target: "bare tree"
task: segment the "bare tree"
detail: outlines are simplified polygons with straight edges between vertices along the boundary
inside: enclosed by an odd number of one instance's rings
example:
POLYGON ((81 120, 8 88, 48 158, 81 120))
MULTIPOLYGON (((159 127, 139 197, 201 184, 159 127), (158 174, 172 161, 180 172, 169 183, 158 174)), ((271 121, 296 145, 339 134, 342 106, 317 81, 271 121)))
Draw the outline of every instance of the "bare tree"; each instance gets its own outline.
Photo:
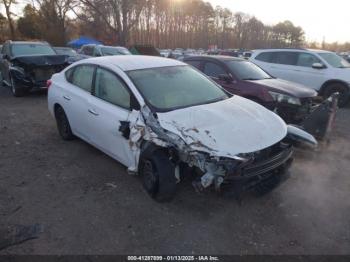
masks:
POLYGON ((15 39, 16 36, 14 23, 12 17, 11 7, 13 4, 17 4, 17 1, 15 0, 2 0, 3 5, 4 5, 7 18, 9 26, 10 31, 11 39, 15 39))

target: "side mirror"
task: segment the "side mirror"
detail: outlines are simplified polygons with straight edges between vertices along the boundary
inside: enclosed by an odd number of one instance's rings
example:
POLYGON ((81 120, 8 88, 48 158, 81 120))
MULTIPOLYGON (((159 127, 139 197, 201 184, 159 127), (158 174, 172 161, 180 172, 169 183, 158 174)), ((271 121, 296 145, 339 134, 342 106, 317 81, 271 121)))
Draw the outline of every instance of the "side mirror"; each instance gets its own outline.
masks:
POLYGON ((326 67, 321 63, 313 63, 312 66, 312 68, 317 69, 322 69, 326 67))
POLYGON ((9 58, 7 54, 2 54, 2 59, 6 59, 7 60, 9 58))
POLYGON ((219 80, 224 81, 228 83, 232 82, 232 80, 233 80, 231 76, 227 74, 220 74, 218 77, 219 80))

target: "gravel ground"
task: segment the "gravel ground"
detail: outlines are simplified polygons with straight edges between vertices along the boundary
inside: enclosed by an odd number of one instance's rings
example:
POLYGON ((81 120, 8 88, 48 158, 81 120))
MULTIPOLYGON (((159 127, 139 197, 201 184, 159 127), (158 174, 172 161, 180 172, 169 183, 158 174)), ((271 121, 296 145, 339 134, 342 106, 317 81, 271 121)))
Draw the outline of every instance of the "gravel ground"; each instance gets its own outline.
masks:
POLYGON ((8 88, 0 88, 0 229, 15 224, 28 225, 38 223, 45 228, 39 238, 2 250, 0 254, 189 254, 209 253, 214 254, 350 254, 350 108, 340 110, 331 142, 320 146, 316 152, 297 151, 291 171, 291 178, 271 193, 263 197, 246 196, 241 206, 234 199, 222 198, 211 192, 199 195, 193 191, 189 183, 180 184, 177 196, 172 203, 160 204, 151 200, 143 190, 139 178, 127 174, 126 169, 120 164, 79 139, 69 142, 62 141, 57 133, 55 123, 47 111, 46 94, 34 94, 21 98, 13 98, 8 88))

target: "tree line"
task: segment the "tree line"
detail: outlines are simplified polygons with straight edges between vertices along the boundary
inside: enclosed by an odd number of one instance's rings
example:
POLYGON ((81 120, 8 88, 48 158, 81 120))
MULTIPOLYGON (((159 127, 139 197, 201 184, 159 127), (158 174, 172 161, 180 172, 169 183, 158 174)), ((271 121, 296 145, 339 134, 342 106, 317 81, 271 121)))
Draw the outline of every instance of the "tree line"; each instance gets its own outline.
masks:
POLYGON ((5 11, 0 17, 0 40, 13 39, 40 39, 45 40, 54 45, 64 46, 69 40, 80 35, 89 36, 110 45, 130 46, 134 44, 150 44, 160 48, 207 48, 212 45, 221 48, 243 48, 247 49, 266 48, 299 47, 306 46, 303 28, 294 25, 289 21, 285 21, 272 25, 266 25, 255 17, 239 12, 233 12, 229 9, 218 6, 214 7, 209 3, 202 0, 30 0, 19 15, 13 10, 18 10, 17 0, 1 0, 5 11))

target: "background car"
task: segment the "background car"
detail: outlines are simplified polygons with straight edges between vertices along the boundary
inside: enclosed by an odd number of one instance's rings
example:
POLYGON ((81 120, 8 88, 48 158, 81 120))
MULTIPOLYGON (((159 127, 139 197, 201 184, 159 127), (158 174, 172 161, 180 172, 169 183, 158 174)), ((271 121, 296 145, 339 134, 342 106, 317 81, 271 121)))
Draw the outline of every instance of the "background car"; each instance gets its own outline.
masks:
POLYGON ((129 55, 131 54, 129 50, 127 48, 118 46, 110 46, 91 44, 86 45, 82 46, 79 52, 81 54, 83 54, 91 57, 92 56, 96 57, 101 56, 125 55, 129 55))
POLYGON ((0 61, 0 65, 3 81, 7 86, 11 86, 11 89, 14 96, 21 96, 34 89, 46 89, 46 81, 51 78, 52 74, 60 71, 68 65, 66 55, 58 55, 52 47, 46 42, 37 42, 15 41, 6 41, 3 46, 0 61))
POLYGON ((91 57, 86 55, 80 54, 79 54, 73 49, 69 47, 53 47, 53 48, 56 52, 56 53, 60 55, 64 55, 68 56, 67 61, 70 64, 83 59, 85 59, 91 57))
POLYGON ((163 49, 159 51, 162 57, 168 58, 169 55, 171 51, 171 49, 163 49))
POLYGON ((222 184, 231 185, 238 195, 247 188, 255 188, 259 191, 270 190, 279 183, 280 179, 291 164, 292 140, 296 137, 306 139, 315 144, 314 139, 301 130, 286 125, 277 115, 263 107, 247 99, 227 93, 218 85, 190 66, 178 61, 159 57, 143 56, 110 56, 83 60, 75 63, 60 73, 54 75, 49 83, 48 106, 51 113, 56 119, 58 130, 63 139, 69 140, 77 136, 88 142, 128 167, 129 171, 140 173, 145 190, 154 198, 161 201, 169 200, 174 196, 176 185, 181 179, 180 170, 193 168, 192 173, 197 173, 198 177, 193 181, 195 188, 200 190, 212 186, 218 190, 222 184))
POLYGON ((239 57, 239 53, 238 50, 222 50, 217 54, 224 56, 239 57))
POLYGON ((273 76, 305 85, 314 89, 322 96, 326 98, 330 97, 333 93, 338 92, 340 93, 339 102, 339 106, 342 107, 346 105, 349 101, 350 95, 350 64, 339 56, 332 52, 320 50, 306 49, 266 49, 264 50, 255 50, 250 59, 253 62, 258 65, 273 76))
POLYGON ((311 111, 312 103, 314 98, 317 94, 313 89, 294 83, 272 77, 256 65, 242 58, 237 58, 225 56, 192 56, 184 59, 183 61, 195 67, 214 80, 230 93, 239 95, 255 101, 269 109, 276 112, 288 123, 300 123, 311 111))

